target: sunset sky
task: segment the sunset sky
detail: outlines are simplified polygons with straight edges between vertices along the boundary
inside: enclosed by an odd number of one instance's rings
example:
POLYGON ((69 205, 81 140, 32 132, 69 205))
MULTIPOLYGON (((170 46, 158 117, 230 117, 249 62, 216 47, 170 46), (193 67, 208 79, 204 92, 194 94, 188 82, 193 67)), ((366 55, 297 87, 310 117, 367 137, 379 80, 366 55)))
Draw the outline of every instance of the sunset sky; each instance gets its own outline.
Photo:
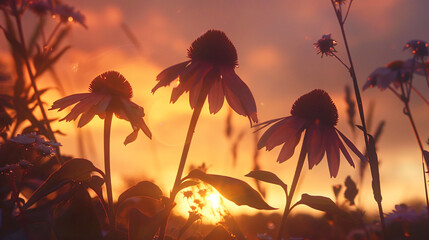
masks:
MULTIPOLYGON (((331 33, 337 41, 338 56, 346 61, 345 48, 330 0, 274 1, 241 0, 192 1, 178 0, 174 1, 112 0, 94 1, 74 0, 66 2, 74 6, 86 16, 87 29, 75 23, 67 42, 73 47, 56 66, 67 95, 87 91, 90 81, 99 74, 109 70, 120 71, 132 85, 134 93, 133 101, 145 108, 145 120, 154 135, 151 142, 141 131, 137 140, 125 147, 122 143, 131 130, 129 123, 114 118, 112 130, 112 170, 116 197, 124 190, 126 179, 155 181, 167 195, 173 184, 192 111, 189 106, 188 94, 183 95, 174 105, 169 103, 172 88, 161 88, 155 94, 151 93, 157 74, 167 67, 186 60, 187 51, 192 41, 210 29, 217 29, 225 32, 237 48, 239 67, 235 70, 251 89, 257 104, 259 121, 263 121, 290 115, 290 108, 298 97, 317 88, 326 90, 333 99, 339 111, 339 129, 363 150, 363 139, 359 131, 354 135, 347 123, 344 87, 351 84, 351 79, 345 68, 334 58, 317 55, 313 45, 322 35, 331 33), (124 24, 135 37, 134 43, 125 33, 124 24)), ((411 39, 429 40, 428 16, 429 0, 386 0, 380 1, 354 0, 346 28, 360 87, 373 70, 394 60, 405 60, 411 57, 409 51, 403 51, 404 44, 411 39)), ((408 120, 402 112, 402 103, 390 92, 370 89, 362 93, 365 109, 373 102, 375 106, 373 129, 378 122, 385 119, 386 125, 378 146, 385 212, 391 211, 395 204, 417 200, 424 201, 420 152, 408 120)), ((245 180, 254 186, 253 181, 243 176, 253 169, 254 135, 247 119, 233 112, 234 131, 230 139, 225 136, 228 107, 226 101, 221 111, 213 116, 204 108, 196 129, 185 170, 186 175, 189 165, 207 164, 210 173, 227 175, 245 180), (246 132, 238 148, 238 161, 234 167, 231 146, 242 132, 246 132)), ((92 160, 99 168, 103 169, 102 122, 98 117, 81 130, 86 151, 81 156, 78 150, 76 123, 55 123, 53 127, 68 134, 58 138, 63 146, 63 153, 92 160)), ((349 166, 342 156, 338 178, 330 178, 326 159, 309 172, 307 162, 295 199, 298 200, 301 193, 333 197, 332 185, 342 183, 349 174, 357 181, 358 171, 349 166)), ((260 150, 260 164, 262 169, 274 172, 289 185, 295 170, 298 154, 282 164, 275 162, 280 148, 270 151, 260 150)), ((420 135, 426 141, 429 136, 429 107, 414 94, 411 106, 420 135)), ((371 183, 368 170, 360 190, 358 205, 372 214, 377 207, 372 196, 371 183)), ((267 189, 267 203, 282 210, 285 200, 280 188, 264 185, 267 189)), ((428 99, 429 91, 424 78, 415 77, 415 85, 428 99)), ((49 105, 61 96, 58 91, 51 91, 45 100, 49 105)), ((2 37, 0 48, 2 58, 8 58, 8 49, 2 37)), ((248 212, 249 207, 234 207, 231 211, 248 212)), ((67 112, 51 112, 50 117, 63 117, 67 112)), ((47 73, 41 85, 53 85, 47 73)), ((33 15, 28 14, 26 21, 30 26, 33 15)), ((56 24, 52 19, 51 29, 56 24)))

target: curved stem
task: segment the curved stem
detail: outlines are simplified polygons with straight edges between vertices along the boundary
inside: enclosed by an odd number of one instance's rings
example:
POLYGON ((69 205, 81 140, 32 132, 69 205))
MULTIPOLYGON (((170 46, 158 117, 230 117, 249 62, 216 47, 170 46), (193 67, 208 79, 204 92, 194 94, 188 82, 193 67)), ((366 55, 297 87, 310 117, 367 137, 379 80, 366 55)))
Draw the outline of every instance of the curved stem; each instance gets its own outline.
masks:
POLYGON ((303 143, 301 150, 295 173, 289 193, 287 196, 285 209, 282 218, 278 235, 277 240, 281 240, 283 236, 287 237, 284 239, 288 239, 288 233, 284 230, 286 230, 286 221, 289 214, 291 210, 291 205, 294 193, 296 189, 301 172, 303 167, 306 154, 306 151, 305 146, 303 143))
POLYGON ((109 224, 112 231, 115 227, 115 222, 113 205, 113 201, 112 186, 111 180, 110 159, 110 137, 111 127, 113 112, 112 112, 108 110, 106 113, 106 117, 104 123, 104 154, 105 176, 105 180, 107 192, 108 204, 108 214, 109 224))
MULTIPOLYGON (((204 82, 199 94, 197 102, 192 115, 184 145, 182 152, 181 158, 175 180, 172 192, 170 198, 170 204, 174 204, 174 200, 177 192, 177 189, 181 182, 182 176, 187 158, 191 143, 193 135, 195 131, 196 125, 202 109, 208 92, 209 88, 204 82)), ((160 240, 164 240, 168 219, 165 219, 161 225, 159 237, 160 240)))
MULTIPOLYGON (((344 23, 342 17, 341 12, 337 11, 334 3, 332 2, 337 18, 341 31, 347 54, 350 66, 350 74, 352 78, 357 103, 361 122, 363 130, 366 149, 369 149, 369 143, 366 125, 363 108, 363 105, 357 81, 357 78, 352 59, 344 27, 344 23)), ((381 197, 379 201, 376 200, 378 205, 380 221, 382 225, 383 235, 386 236, 386 228, 385 224, 383 210, 382 211, 381 197)), ((381 190, 381 186, 377 187, 381 190)))
POLYGON ((180 162, 176 177, 174 184, 173 191, 178 187, 181 182, 181 180, 186 161, 193 135, 195 131, 196 125, 202 109, 206 98, 207 94, 203 92, 203 88, 200 94, 192 116, 185 141, 184 147, 183 148, 180 162))

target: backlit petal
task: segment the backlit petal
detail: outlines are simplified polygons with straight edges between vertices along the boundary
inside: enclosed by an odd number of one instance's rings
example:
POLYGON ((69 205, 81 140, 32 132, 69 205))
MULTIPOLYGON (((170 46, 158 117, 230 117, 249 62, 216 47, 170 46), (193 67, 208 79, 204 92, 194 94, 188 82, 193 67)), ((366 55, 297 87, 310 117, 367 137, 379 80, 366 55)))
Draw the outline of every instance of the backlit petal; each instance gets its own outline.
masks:
POLYGON ((60 111, 71 105, 72 105, 88 97, 92 93, 82 93, 78 94, 73 94, 55 101, 50 109, 51 110, 59 108, 58 111, 60 111))
POLYGON ((104 94, 91 93, 88 97, 82 100, 77 104, 75 105, 67 116, 59 120, 62 121, 64 120, 69 121, 76 120, 77 117, 81 114, 89 110, 90 108, 99 103, 99 101, 103 98, 104 94))
POLYGON ((368 161, 366 157, 361 153, 349 139, 337 129, 335 129, 340 136, 344 142, 348 147, 350 149, 363 161, 368 161))
MULTIPOLYGON (((266 146, 268 140, 275 131, 283 125, 288 118, 292 118, 290 117, 285 117, 287 118, 277 119, 276 118, 277 123, 274 124, 270 127, 265 132, 261 137, 257 145, 258 149, 260 149, 266 146)), ((268 124, 270 124, 270 121, 268 121, 268 124)))
POLYGON ((214 80, 213 84, 209 91, 208 96, 208 100, 210 113, 214 114, 218 112, 221 108, 223 106, 224 98, 225 95, 224 94, 223 87, 220 79, 215 79, 217 80, 214 80))
POLYGON ((300 140, 301 134, 302 133, 298 133, 288 138, 282 148, 280 152, 278 157, 277 162, 281 163, 289 159, 293 156, 294 152, 295 149, 300 140))
POLYGON ((330 176, 335 178, 337 176, 339 168, 340 162, 340 155, 339 148, 337 140, 335 133, 335 129, 327 128, 324 135, 325 135, 325 141, 326 151, 330 176))
POLYGON ((303 130, 304 124, 307 122, 303 119, 298 117, 292 117, 285 119, 283 125, 274 131, 269 138, 266 145, 267 150, 271 150, 272 149, 276 146, 282 143, 288 141, 290 137, 291 138, 298 134, 300 134, 303 130))
POLYGON ((341 151, 345 157, 346 159, 352 167, 355 167, 354 163, 350 155, 345 147, 341 141, 338 137, 338 136, 335 132, 335 136, 336 134, 338 144, 341 151))
POLYGON ((306 148, 308 153, 309 169, 311 169, 321 161, 323 157, 325 152, 325 148, 324 144, 322 130, 320 129, 324 127, 319 124, 312 124, 306 131, 304 140, 304 144, 306 144, 306 148))
POLYGON ((256 104, 252 94, 248 87, 240 78, 235 72, 233 68, 229 67, 221 67, 220 69, 222 77, 225 93, 226 98, 229 104, 238 114, 250 117, 253 122, 258 122, 256 104))
POLYGON ((196 105, 198 100, 203 84, 207 83, 206 82, 206 78, 208 73, 212 68, 212 65, 208 64, 202 64, 197 76, 196 77, 195 81, 193 82, 193 86, 191 86, 189 97, 190 103, 192 110, 196 105))
POLYGON ((159 81, 156 85, 152 90, 152 94, 153 93, 159 88, 163 86, 167 86, 178 77, 181 72, 183 71, 190 61, 187 61, 171 66, 164 70, 159 74, 158 73, 157 80, 159 81))

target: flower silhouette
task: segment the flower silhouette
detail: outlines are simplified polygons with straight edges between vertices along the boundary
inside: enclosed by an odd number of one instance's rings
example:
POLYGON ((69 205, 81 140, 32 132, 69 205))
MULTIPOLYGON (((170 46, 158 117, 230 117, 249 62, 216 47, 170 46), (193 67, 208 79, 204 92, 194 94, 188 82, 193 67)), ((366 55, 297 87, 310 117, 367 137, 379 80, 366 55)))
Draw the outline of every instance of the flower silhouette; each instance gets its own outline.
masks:
POLYGON ((400 60, 394 61, 390 63, 385 67, 380 67, 373 71, 369 76, 366 83, 363 85, 363 90, 366 90, 367 88, 377 86, 379 89, 384 90, 392 84, 396 89, 400 86, 402 82, 407 82, 409 79, 413 71, 413 66, 416 70, 417 66, 414 59, 410 59, 404 62, 400 60))
POLYGON ((83 27, 88 28, 86 24, 85 23, 85 16, 79 11, 75 10, 75 8, 66 4, 59 4, 54 8, 54 13, 60 17, 61 22, 65 23, 74 21, 82 25, 83 27))
POLYGON ((67 107, 77 103, 68 115, 61 119, 60 121, 64 120, 69 121, 76 120, 81 115, 78 123, 78 127, 83 127, 92 120, 95 115, 97 115, 104 120, 107 111, 111 111, 119 118, 130 122, 134 131, 127 137, 124 143, 125 145, 136 140, 140 128, 150 139, 152 134, 143 119, 144 115, 144 109, 130 100, 132 96, 132 90, 131 86, 124 76, 115 71, 108 71, 96 77, 91 83, 89 89, 90 93, 83 93, 75 94, 65 97, 54 102, 50 110, 57 109, 60 111, 67 107))
POLYGON ((315 48, 318 50, 317 54, 321 53, 321 57, 326 56, 331 56, 336 52, 335 47, 337 44, 337 42, 333 39, 331 38, 331 34, 326 34, 328 35, 323 35, 321 39, 320 39, 315 43, 314 44, 315 48))
POLYGON ((249 88, 240 78, 233 69, 238 65, 237 54, 235 47, 226 35, 222 31, 214 30, 210 30, 194 41, 188 51, 188 57, 192 59, 172 66, 162 71, 157 77, 158 82, 152 90, 154 92, 161 87, 170 85, 175 79, 179 79, 179 84, 172 90, 171 101, 173 103, 185 92, 189 92, 190 105, 192 109, 195 107, 200 94, 208 95, 208 100, 210 113, 216 114, 221 108, 225 98, 233 110, 241 115, 249 117, 253 122, 257 122, 257 114, 255 101, 249 88))
POLYGON ((324 90, 316 89, 298 98, 293 105, 291 111, 291 116, 273 120, 260 124, 267 126, 270 124, 275 123, 263 134, 258 143, 259 150, 265 146, 268 152, 280 144, 284 144, 278 157, 277 162, 281 163, 291 158, 300 139, 303 131, 305 130, 303 146, 308 154, 309 169, 311 169, 321 161, 326 151, 330 175, 332 177, 336 177, 339 169, 340 161, 340 149, 343 154, 350 165, 354 167, 353 161, 351 157, 340 138, 341 138, 348 147, 362 160, 367 160, 353 144, 350 140, 343 135, 335 126, 338 120, 338 115, 337 110, 330 96, 324 90))
POLYGON ((404 47, 404 50, 409 49, 415 57, 425 57, 429 55, 429 48, 428 50, 429 45, 427 42, 420 40, 411 40, 407 42, 404 47))

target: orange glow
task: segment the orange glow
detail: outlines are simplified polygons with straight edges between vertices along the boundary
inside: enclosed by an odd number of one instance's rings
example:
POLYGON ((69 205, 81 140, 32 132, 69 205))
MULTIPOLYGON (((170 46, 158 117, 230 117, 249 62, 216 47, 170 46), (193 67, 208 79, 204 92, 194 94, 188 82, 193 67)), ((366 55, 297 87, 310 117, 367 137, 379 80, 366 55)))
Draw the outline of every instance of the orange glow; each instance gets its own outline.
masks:
POLYGON ((67 20, 69 21, 67 22, 72 22, 74 20, 73 17, 69 16, 67 20))
POLYGON ((202 183, 192 187, 187 190, 182 191, 182 200, 179 196, 176 198, 178 201, 178 211, 185 216, 186 216, 188 212, 192 212, 196 213, 201 216, 201 220, 205 223, 215 224, 223 220, 223 218, 227 212, 223 202, 222 197, 214 188, 206 184, 202 183))

